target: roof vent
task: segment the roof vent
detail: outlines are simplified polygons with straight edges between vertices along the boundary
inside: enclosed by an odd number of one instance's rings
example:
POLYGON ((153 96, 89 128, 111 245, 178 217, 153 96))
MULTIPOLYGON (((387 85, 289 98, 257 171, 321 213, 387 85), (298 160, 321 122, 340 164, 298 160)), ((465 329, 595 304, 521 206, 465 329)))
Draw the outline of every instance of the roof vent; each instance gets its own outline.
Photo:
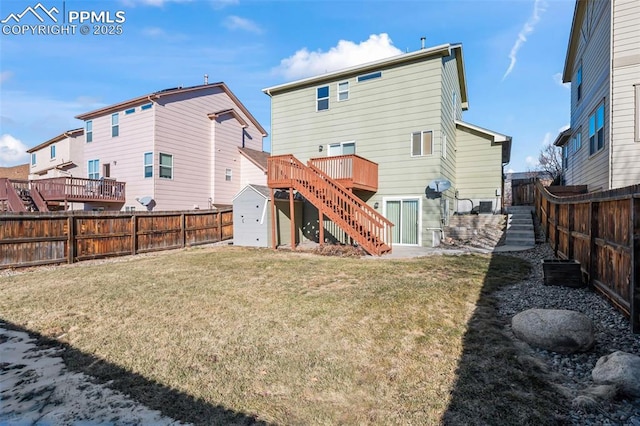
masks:
POLYGON ((424 36, 420 38, 421 42, 421 49, 425 49, 426 36, 425 38, 424 36))
POLYGON ((204 84, 206 85, 210 84, 208 82, 208 74, 204 74, 204 84))

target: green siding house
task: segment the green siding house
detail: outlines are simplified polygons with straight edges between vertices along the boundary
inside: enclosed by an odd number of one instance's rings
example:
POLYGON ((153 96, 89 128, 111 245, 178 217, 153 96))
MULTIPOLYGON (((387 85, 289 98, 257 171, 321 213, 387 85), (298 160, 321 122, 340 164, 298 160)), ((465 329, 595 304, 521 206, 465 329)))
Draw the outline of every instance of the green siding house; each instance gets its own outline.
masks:
POLYGON ((463 122, 462 113, 469 108, 462 48, 461 44, 446 44, 268 88, 262 90, 271 97, 272 121, 271 125, 272 147, 268 178, 272 190, 287 190, 292 195, 297 191, 306 199, 303 218, 299 221, 306 239, 318 241, 360 242, 353 233, 365 233, 370 241, 384 246, 383 252, 390 250, 392 245, 434 246, 439 244, 443 227, 454 212, 465 213, 482 203, 489 212, 502 213, 503 165, 509 162, 511 137, 463 122), (346 198, 323 201, 331 197, 322 191, 320 181, 327 182, 346 198), (425 194, 427 186, 434 181, 450 183, 450 187, 438 193, 425 194), (371 226, 369 222, 381 223, 382 229, 374 238, 371 226), (359 206, 353 209, 342 207, 352 201, 359 206), (366 214, 371 214, 373 219, 361 219, 366 214))

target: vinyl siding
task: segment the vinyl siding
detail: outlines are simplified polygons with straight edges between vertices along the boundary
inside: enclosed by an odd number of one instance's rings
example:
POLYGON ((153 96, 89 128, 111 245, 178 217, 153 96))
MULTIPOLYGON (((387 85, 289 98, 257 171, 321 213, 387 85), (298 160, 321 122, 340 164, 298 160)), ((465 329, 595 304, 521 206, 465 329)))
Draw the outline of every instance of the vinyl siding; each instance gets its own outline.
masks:
MULTIPOLYGON (((93 119, 93 141, 86 144, 84 136, 80 137, 84 147, 83 176, 88 177, 88 160, 100 159, 100 175, 102 178, 103 164, 110 163, 110 179, 126 182, 126 200, 124 206, 110 206, 110 208, 118 207, 133 206, 137 209, 144 209, 135 199, 147 196, 154 197, 153 184, 153 179, 144 179, 144 152, 153 152, 153 142, 155 106, 143 112, 138 105, 134 114, 125 114, 123 110, 119 112, 119 134, 116 138, 111 136, 111 114, 99 117, 93 119)), ((154 176, 158 174, 157 165, 157 153, 154 157, 154 176)))
POLYGON ((638 24, 640 20, 640 3, 636 0, 616 0, 613 4, 613 11, 614 15, 612 32, 613 42, 613 55, 612 59, 613 71, 611 80, 612 88, 611 125, 612 151, 612 189, 640 183, 640 142, 636 142, 634 133, 635 117, 638 113, 635 109, 635 90, 634 85, 640 85, 640 28, 638 24))
MULTIPOLYGON (((480 201, 492 201, 493 211, 499 211, 500 206, 496 191, 501 189, 502 179, 502 146, 486 138, 465 129, 458 128, 457 133, 457 169, 456 188, 459 199, 471 199, 476 207, 480 201)), ((458 201, 456 211, 467 212, 471 210, 471 204, 466 201, 458 201)))
POLYGON ((240 154, 240 168, 241 172, 240 179, 240 187, 241 189, 245 187, 250 184, 261 185, 267 186, 267 179, 266 172, 264 171, 249 160, 244 156, 240 154))
MULTIPOLYGON (((439 138, 438 151, 441 157, 441 171, 440 175, 451 182, 452 188, 457 188, 456 166, 458 146, 456 126, 454 120, 461 119, 462 115, 460 86, 458 78, 458 68, 454 55, 443 58, 443 79, 441 100, 442 122, 442 131, 439 138), (442 158, 442 139, 445 134, 447 138, 447 150, 446 159, 442 158), (456 99, 455 113, 453 110, 453 93, 455 93, 456 99)), ((453 193, 455 189, 444 193, 442 196, 449 200, 451 207, 455 207, 453 193)), ((454 208, 450 208, 450 214, 454 213, 454 208)))
MULTIPOLYGON (((326 82, 330 87, 329 110, 316 112, 316 88, 325 84, 314 85, 272 96, 272 155, 292 154, 305 163, 310 158, 327 155, 329 144, 356 140, 356 154, 379 164, 379 191, 367 202, 372 205, 377 201, 381 206, 383 197, 414 196, 423 197, 426 184, 441 174, 440 151, 442 89, 442 61, 439 56, 428 60, 381 69, 382 77, 362 82, 356 82, 357 72, 350 77, 326 82), (433 154, 428 156, 411 157, 411 133, 419 131, 433 131, 433 154), (340 102, 336 100, 338 82, 350 81, 349 100, 340 102), (319 152, 319 145, 324 149, 319 152)), ((423 243, 430 244, 432 231, 424 231, 425 227, 435 227, 440 225, 439 204, 438 200, 427 200, 422 211, 423 243)))
MULTIPOLYGON (((204 208, 208 205, 208 198, 213 198, 214 204, 231 204, 231 198, 239 188, 234 192, 228 188, 215 188, 215 193, 212 187, 219 182, 218 176, 220 169, 224 180, 224 162, 230 158, 226 151, 232 147, 236 153, 234 159, 238 159, 237 147, 242 145, 242 133, 234 120, 229 120, 229 125, 236 128, 237 132, 225 131, 225 125, 217 127, 216 120, 209 119, 208 114, 236 107, 235 103, 219 87, 213 87, 208 91, 200 91, 195 95, 191 93, 184 93, 164 97, 153 107, 156 108, 155 151, 173 155, 173 180, 155 178, 157 206, 158 210, 169 210, 190 209, 195 207, 204 208), (212 157, 212 134, 215 139, 214 155, 212 157), (218 196, 218 189, 223 190, 218 196), (213 172, 217 176, 212 179, 213 172)), ((261 150, 262 146, 262 137, 252 125, 246 129, 250 137, 245 147, 261 150)))
POLYGON ((588 2, 585 13, 578 29, 585 36, 580 38, 577 49, 572 76, 574 80, 578 67, 582 64, 582 99, 577 99, 577 84, 572 84, 571 93, 571 128, 575 129, 582 128, 582 148, 577 152, 571 154, 570 167, 574 169, 567 172, 565 176, 567 185, 587 184, 590 191, 609 188, 609 126, 608 122, 609 112, 609 68, 610 48, 609 43, 610 15, 609 2, 600 0, 588 2), (605 104, 604 149, 590 156, 589 143, 589 117, 603 100, 605 104))

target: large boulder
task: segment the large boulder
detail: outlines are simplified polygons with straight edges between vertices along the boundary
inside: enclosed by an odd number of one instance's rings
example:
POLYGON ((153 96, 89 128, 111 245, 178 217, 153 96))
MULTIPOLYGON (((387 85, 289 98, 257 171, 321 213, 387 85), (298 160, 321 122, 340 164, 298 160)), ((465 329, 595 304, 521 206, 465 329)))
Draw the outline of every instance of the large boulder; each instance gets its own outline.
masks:
POLYGON ((512 329, 516 337, 535 347, 564 354, 588 351, 594 344, 594 335, 592 321, 585 314, 568 310, 531 309, 515 315, 512 319, 512 329))
POLYGON ((595 383, 601 384, 616 385, 621 393, 633 397, 640 397, 640 357, 635 355, 619 351, 602 357, 597 362, 595 367, 592 371, 592 377, 595 383))

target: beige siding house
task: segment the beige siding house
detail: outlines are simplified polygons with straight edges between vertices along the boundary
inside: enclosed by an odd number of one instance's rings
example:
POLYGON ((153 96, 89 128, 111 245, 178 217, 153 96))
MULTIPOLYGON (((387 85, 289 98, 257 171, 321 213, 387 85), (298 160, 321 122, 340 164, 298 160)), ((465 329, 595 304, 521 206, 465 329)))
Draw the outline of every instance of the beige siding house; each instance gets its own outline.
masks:
POLYGON ((639 134, 640 60, 640 3, 636 0, 582 0, 576 2, 563 76, 563 82, 571 82, 571 119, 569 131, 561 133, 554 144, 562 147, 564 158, 563 176, 566 185, 587 185, 590 191, 611 189, 640 183, 640 138, 639 134))
MULTIPOLYGON (((272 157, 269 164, 279 160, 275 156, 291 155, 301 162, 322 168, 335 179, 342 180, 350 191, 367 204, 360 207, 382 215, 394 225, 391 231, 384 231, 380 237, 393 244, 426 246, 439 245, 443 226, 454 212, 467 212, 481 201, 490 204, 490 211, 500 212, 502 204, 502 166, 509 161, 511 138, 462 121, 462 112, 469 109, 462 48, 459 44, 447 44, 264 89, 271 98, 272 114, 272 157), (437 198, 424 196, 427 186, 434 181, 447 181, 452 185, 437 198), (368 170, 368 183, 359 177, 364 169, 368 170)), ((318 229, 318 209, 311 203, 305 203, 304 223, 308 227, 318 229)), ((269 166, 269 181, 272 188, 286 188, 281 177, 288 176, 286 171, 269 166)), ((345 242, 345 236, 335 235, 329 220, 324 225, 329 231, 324 240, 336 239, 345 242)), ((324 214, 330 219, 332 205, 324 205, 324 214)), ((317 233, 304 232, 308 239, 319 238, 317 233)), ((348 217, 344 223, 352 223, 355 219, 348 217)))
MULTIPOLYGON (((158 210, 202 209, 231 204, 233 197, 248 180, 255 184, 266 184, 265 167, 259 170, 259 165, 243 163, 242 149, 252 152, 262 152, 262 140, 266 133, 264 129, 223 82, 184 88, 175 88, 153 93, 83 114, 76 117, 84 121, 84 160, 82 164, 83 176, 96 179, 105 178, 126 182, 126 202, 116 208, 128 210, 151 208, 158 210)), ((85 203, 87 209, 110 208, 98 203, 85 203)))
POLYGON ((67 131, 26 151, 30 154, 30 160, 29 179, 33 180, 69 176, 81 176, 83 171, 82 167, 83 161, 83 128, 67 131))

